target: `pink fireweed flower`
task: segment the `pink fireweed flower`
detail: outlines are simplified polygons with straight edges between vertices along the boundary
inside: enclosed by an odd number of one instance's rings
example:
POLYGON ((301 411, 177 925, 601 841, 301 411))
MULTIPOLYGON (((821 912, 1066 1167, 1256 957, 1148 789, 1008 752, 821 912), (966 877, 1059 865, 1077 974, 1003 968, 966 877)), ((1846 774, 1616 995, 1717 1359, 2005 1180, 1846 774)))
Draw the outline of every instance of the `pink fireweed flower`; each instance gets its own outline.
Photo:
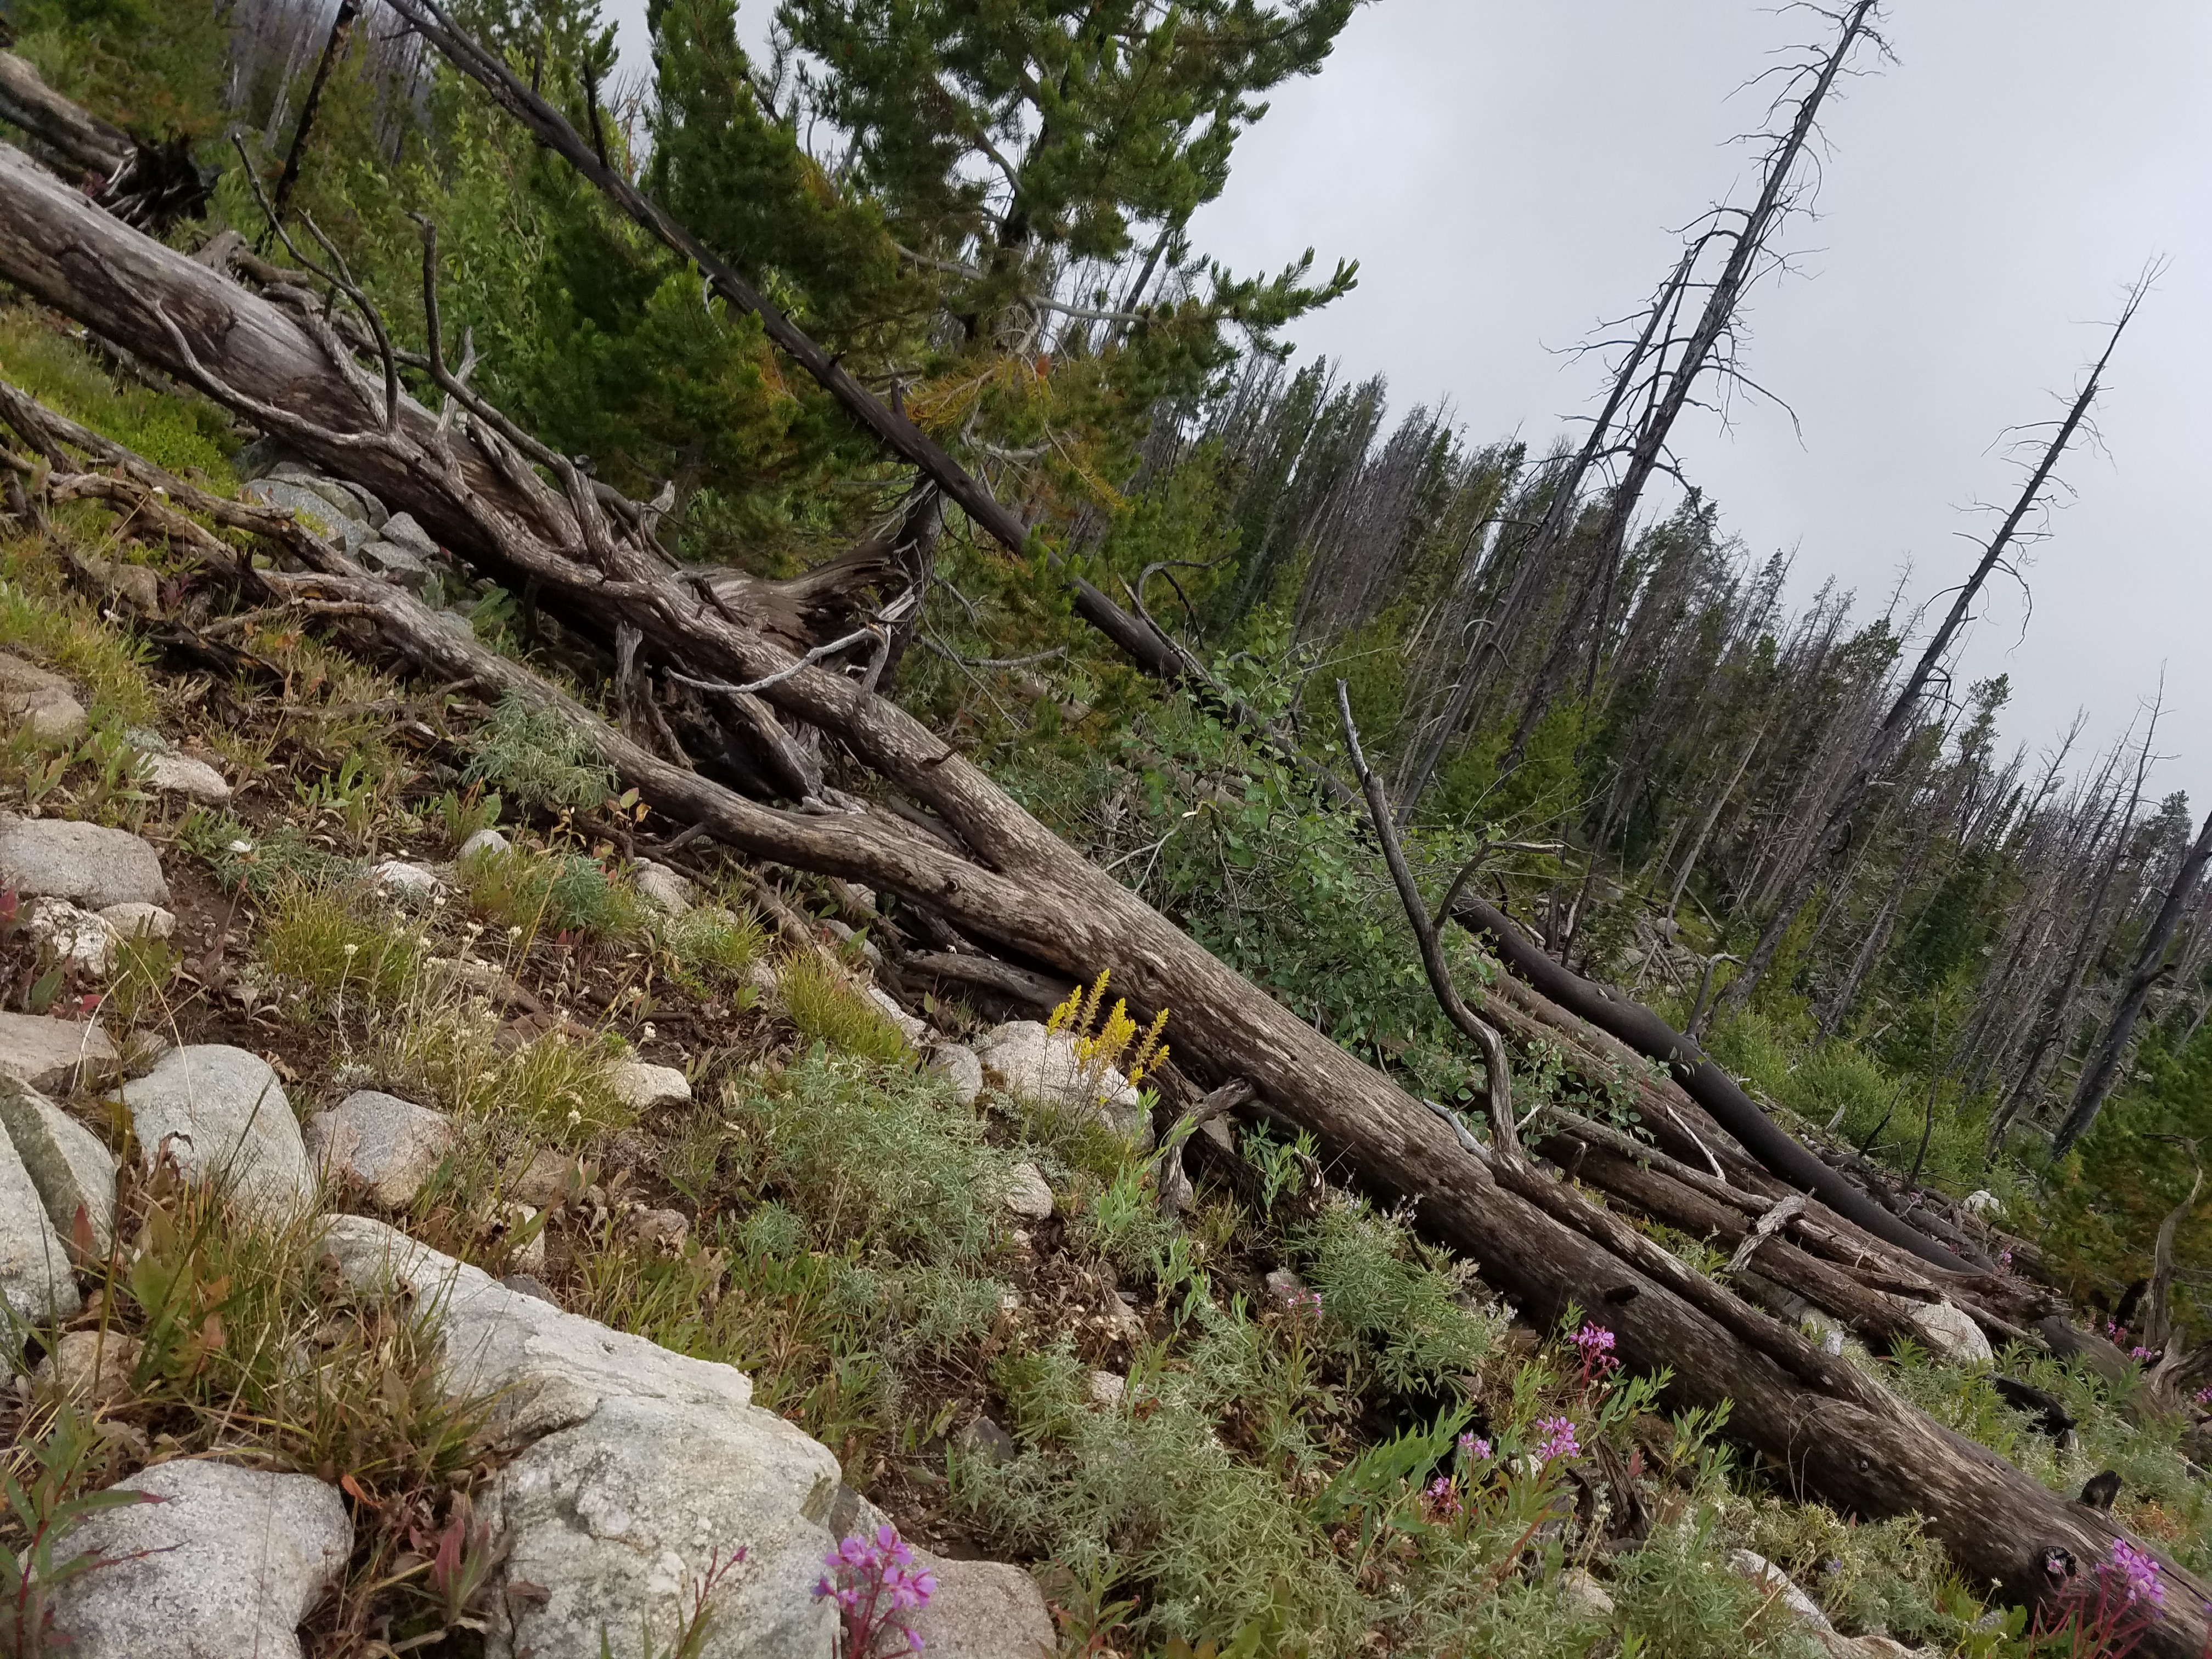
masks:
POLYGON ((2131 1358, 2139 1361, 2154 1358, 2155 1351, 2148 1347, 2138 1345, 2132 1347, 2130 1351, 2131 1358))
POLYGON ((2212 1385, 2197 1390, 2194 1397, 2200 1406, 2212 1407, 2212 1385))
POLYGON ((1424 1496, 1433 1517, 1440 1520, 1455 1518, 1464 1512, 1455 1482, 1449 1477, 1439 1476, 1425 1489, 1424 1496))
POLYGON ((2120 1575, 2128 1601, 2145 1600, 2153 1607, 2162 1606, 2164 1591, 2160 1577, 2160 1565, 2154 1558, 2136 1548, 2124 1540, 2118 1540, 2112 1545, 2112 1566, 2120 1575))
MULTIPOLYGON (((1471 1461, 1485 1461, 1492 1456, 1492 1444, 1487 1438, 1476 1436, 1470 1431, 1461 1435, 1456 1442, 1459 1451, 1471 1461)), ((2212 1388, 2204 1392, 2212 1393, 2212 1388)))
POLYGON ((872 1536, 858 1533, 844 1539, 822 1559, 828 1570, 814 1587, 815 1596, 834 1601, 839 1609, 846 1659, 888 1659, 889 1656, 921 1652, 922 1640, 911 1629, 911 1615, 926 1607, 937 1589, 933 1573, 916 1570, 913 1552, 888 1523, 878 1527, 872 1536))
POLYGON ((1557 1459, 1577 1456, 1581 1451, 1575 1426, 1571 1420, 1564 1417, 1547 1417, 1537 1419, 1534 1426, 1536 1431, 1545 1437, 1532 1454, 1539 1463, 1547 1463, 1557 1459))

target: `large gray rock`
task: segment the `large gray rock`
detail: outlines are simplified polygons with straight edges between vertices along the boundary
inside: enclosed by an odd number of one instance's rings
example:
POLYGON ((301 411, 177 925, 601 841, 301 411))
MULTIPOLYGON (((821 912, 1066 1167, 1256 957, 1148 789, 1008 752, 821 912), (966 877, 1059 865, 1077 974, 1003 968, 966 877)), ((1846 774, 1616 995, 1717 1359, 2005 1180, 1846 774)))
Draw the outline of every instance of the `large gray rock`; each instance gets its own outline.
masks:
POLYGON ((1041 1222, 1049 1218, 1054 1209, 1054 1198, 1049 1184, 1034 1163, 1017 1162, 1009 1167, 1002 1201, 1008 1210, 1018 1216, 1041 1222))
POLYGON ((311 1164, 328 1180, 349 1182, 362 1188, 386 1208, 398 1210, 410 1204, 453 1145, 454 1132, 450 1120, 442 1114, 379 1091, 356 1091, 331 1110, 313 1115, 302 1136, 311 1164))
POLYGON ((112 1240, 116 1197, 114 1160, 101 1139, 33 1089, 15 1079, 0 1079, 0 1131, 11 1144, 39 1195, 49 1221, 63 1239, 70 1237, 79 1206, 86 1212, 95 1254, 105 1255, 112 1240))
POLYGON ((831 1540, 823 1522, 839 1485, 839 1466, 828 1450, 781 1418, 755 1407, 710 1411, 665 1399, 615 1395, 603 1401, 587 1420, 541 1438, 498 1472, 483 1511, 510 1549, 501 1571, 507 1583, 526 1581, 549 1591, 545 1598, 495 1595, 489 1659, 599 1659, 603 1634, 629 1652, 647 1626, 658 1652, 669 1645, 690 1586, 707 1569, 711 1552, 743 1547, 747 1554, 712 1599, 714 1618, 701 1659, 830 1659, 836 1623, 833 1604, 811 1594, 831 1540))
POLYGON ((1013 1021, 997 1026, 973 1046, 988 1080, 1006 1091, 1067 1113, 1097 1118, 1118 1133, 1149 1140, 1149 1128, 1136 1089, 1114 1067, 1086 1066, 1077 1056, 1073 1039, 1036 1021, 1013 1021))
POLYGON ((0 817, 0 886, 14 887, 20 895, 64 898, 92 911, 131 901, 166 906, 169 894, 155 848, 141 837, 119 830, 64 819, 30 819, 8 815, 0 817))
POLYGON ((161 1500, 95 1511, 67 1534, 63 1554, 90 1550, 116 1562, 69 1581, 55 1594, 55 1629, 75 1659, 300 1659, 298 1626, 343 1574, 352 1549, 352 1525, 338 1492, 310 1476, 268 1473, 214 1462, 174 1461, 143 1471, 109 1490, 142 1492, 161 1500))
POLYGON ((10 724, 25 723, 37 737, 51 741, 71 740, 82 734, 88 725, 88 714, 77 700, 71 684, 59 676, 9 654, 0 653, 0 718, 10 724))
POLYGON ((365 543, 359 550, 356 557, 370 571, 420 595, 429 585, 436 574, 430 564, 411 549, 381 538, 365 543))
POLYGON ((191 1179, 226 1182, 240 1197, 277 1210, 307 1204, 314 1196, 314 1182, 299 1126, 281 1085, 268 1063, 248 1051, 225 1045, 189 1045, 167 1052, 145 1076, 125 1085, 121 1093, 144 1154, 152 1158, 169 1136, 180 1170, 191 1179))
POLYGON ((749 1406, 750 1381, 732 1367, 684 1356, 509 1289, 480 1270, 428 1249, 395 1229, 362 1216, 340 1216, 331 1220, 322 1251, 348 1285, 361 1291, 411 1291, 416 1306, 434 1310, 441 1322, 441 1362, 447 1390, 459 1398, 495 1395, 490 1413, 493 1427, 510 1442, 529 1439, 584 1422, 610 1397, 627 1395, 660 1399, 709 1419, 749 1406))
POLYGON ((13 1356, 15 1330, 24 1322, 40 1323, 72 1316, 82 1305, 64 1244, 47 1215, 42 1198, 10 1140, 0 1135, 0 1297, 8 1317, 0 1322, 0 1348, 13 1356))
POLYGON ((944 1559, 917 1550, 917 1562, 934 1574, 937 1586, 927 1606, 914 1619, 913 1632, 922 1638, 922 1651, 932 1659, 1049 1659, 1059 1651, 1056 1632, 1043 1596, 1030 1573, 1011 1565, 992 1561, 944 1559))
POLYGON ((304 483, 289 479, 271 477, 250 481, 240 492, 240 500, 289 511, 301 525, 325 538, 341 543, 349 555, 374 538, 374 533, 358 504, 349 502, 353 511, 342 510, 330 497, 304 483))
POLYGON ((0 1074, 21 1081, 43 1092, 67 1092, 82 1072, 94 1073, 117 1061, 117 1050, 103 1030, 95 1024, 0 1012, 0 1074))

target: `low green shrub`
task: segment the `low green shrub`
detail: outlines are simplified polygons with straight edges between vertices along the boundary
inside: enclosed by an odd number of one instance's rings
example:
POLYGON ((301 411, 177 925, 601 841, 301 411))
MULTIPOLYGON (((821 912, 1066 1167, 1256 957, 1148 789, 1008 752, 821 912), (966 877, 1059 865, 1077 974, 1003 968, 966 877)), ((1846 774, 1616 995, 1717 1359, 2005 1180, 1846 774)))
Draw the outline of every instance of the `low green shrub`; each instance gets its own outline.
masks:
POLYGON ((477 736, 477 751, 463 773, 465 783, 489 786, 518 805, 551 811, 578 811, 597 806, 617 793, 617 775, 582 734, 555 714, 536 708, 512 694, 505 698, 477 736))

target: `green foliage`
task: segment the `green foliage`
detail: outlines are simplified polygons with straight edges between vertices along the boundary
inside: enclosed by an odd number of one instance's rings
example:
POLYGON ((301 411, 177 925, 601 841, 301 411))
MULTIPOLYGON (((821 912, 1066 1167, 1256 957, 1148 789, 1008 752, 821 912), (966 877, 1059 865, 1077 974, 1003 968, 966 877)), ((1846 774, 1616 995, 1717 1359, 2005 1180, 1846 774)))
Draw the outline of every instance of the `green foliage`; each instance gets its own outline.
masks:
POLYGON ((585 736, 552 712, 537 708, 516 695, 507 696, 477 735, 477 751, 463 774, 465 781, 487 785, 522 806, 552 811, 577 811, 597 806, 617 793, 617 776, 585 736))
POLYGON ((777 994, 786 1017, 803 1037, 890 1065, 912 1056, 904 1035, 872 1001, 854 988, 826 957, 815 951, 801 951, 787 957, 777 967, 777 994))
POLYGON ((979 1263, 992 1248, 1011 1159, 985 1142, 981 1121, 935 1079, 904 1069, 816 1048, 771 1078, 735 1085, 724 1112, 740 1133, 753 1187, 781 1198, 827 1238, 880 1246, 915 1260, 938 1264, 979 1263))
POLYGON ((519 934, 524 944, 544 934, 573 934, 593 939, 621 939, 641 934, 647 924, 642 904, 628 887, 611 880, 599 861, 580 854, 557 851, 541 853, 520 846, 482 854, 469 860, 456 873, 471 908, 486 921, 519 934))
POLYGON ((1639 1549, 1620 1558, 1613 1586, 1624 1632, 1643 1642, 1643 1651, 1672 1659, 1738 1659, 1746 1655, 1773 1656, 1773 1659, 1820 1659, 1825 1650, 1781 1600, 1729 1570, 1719 1558, 1715 1515, 1702 1508, 1679 1523, 1657 1528, 1639 1549))
POLYGON ((1953 1572, 1939 1546, 1924 1534, 1920 1518, 1905 1515, 1879 1522, 1848 1522, 1824 1504, 1786 1503, 1769 1496, 1727 1517, 1727 1529, 1746 1546, 1788 1573, 1843 1628, 1891 1636, 1909 1644, 1953 1642, 1963 1631, 1947 1607, 1954 1599, 1953 1572))
POLYGON ((1425 1394, 1474 1371, 1491 1348, 1498 1322, 1462 1305, 1475 1291, 1473 1270, 1364 1206, 1346 1202, 1330 1206, 1318 1220, 1291 1238, 1304 1274, 1321 1297, 1322 1319, 1343 1360, 1356 1377, 1370 1373, 1380 1388, 1395 1395, 1425 1394))
POLYGON ((52 1594, 74 1580, 122 1564, 90 1550, 68 1550, 74 1522, 105 1510, 161 1500, 131 1491, 82 1492, 82 1488, 96 1455, 106 1453, 106 1443, 89 1418, 65 1402, 38 1437, 17 1443, 0 1486, 8 1508, 4 1523, 0 1523, 0 1659, 37 1659, 62 1645, 52 1637, 52 1594))
POLYGON ((1336 1649, 1355 1638, 1365 1611, 1345 1565, 1326 1549, 1315 1522, 1273 1477, 1236 1459, 1220 1442, 1194 1381, 1203 1364, 1131 1378, 1129 1397, 1143 1409, 1098 1409, 1089 1403, 1085 1367, 1066 1346, 1002 1360, 994 1379, 1013 1406, 1024 1453, 1000 1467, 962 1463, 953 1492, 959 1506, 1011 1547, 1054 1554, 1079 1576, 1122 1592, 1142 1590, 1146 1607, 1132 1626, 1155 1638, 1236 1630, 1272 1612, 1285 1620, 1285 1648, 1336 1649))
POLYGON ((27 308, 0 309, 0 374, 41 402, 179 476, 204 477, 210 489, 226 493, 236 484, 228 458, 239 443, 227 415, 215 404, 186 392, 165 392, 114 380, 89 352, 40 313, 27 308))
POLYGON ((401 1005, 411 991, 427 950, 423 928, 395 914, 391 906, 355 887, 316 884, 289 876, 276 888, 264 914, 257 946, 262 961, 279 979, 300 987, 307 998, 302 1012, 315 1014, 345 1011, 349 1002, 357 1008, 387 1009, 401 1005))

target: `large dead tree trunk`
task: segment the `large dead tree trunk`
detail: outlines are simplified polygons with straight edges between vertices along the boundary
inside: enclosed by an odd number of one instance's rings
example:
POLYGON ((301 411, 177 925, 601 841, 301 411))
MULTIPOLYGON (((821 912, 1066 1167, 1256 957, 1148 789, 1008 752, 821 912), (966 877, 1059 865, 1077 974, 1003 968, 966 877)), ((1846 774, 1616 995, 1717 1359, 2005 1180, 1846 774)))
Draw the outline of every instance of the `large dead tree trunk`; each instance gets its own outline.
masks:
MULTIPOLYGON (((541 541, 504 514, 533 474, 482 420, 453 433, 404 404, 392 422, 319 440, 338 470, 362 481, 431 479, 465 512, 464 456, 483 456, 499 490, 462 546, 494 544, 501 559, 643 636, 637 672, 735 688, 835 740, 882 795, 903 797, 903 813, 847 796, 836 809, 783 810, 744 798, 631 739, 525 666, 500 656, 276 514, 210 499, 10 398, 9 417, 43 455, 50 493, 111 499, 252 592, 327 615, 426 676, 550 709, 575 727, 656 811, 755 856, 866 883, 993 949, 1084 977, 1108 967, 1140 1009, 1170 1009, 1180 1050, 1217 1077, 1249 1079, 1272 1111, 1311 1128, 1344 1176, 1413 1206, 1424 1228, 1465 1253, 1540 1322, 1577 1303, 1610 1324, 1628 1364, 1669 1370, 1680 1402, 1733 1402, 1732 1427, 1813 1493, 1862 1515, 1922 1514, 1965 1573, 2027 1601, 2048 1597, 2050 1551, 2095 1565, 2123 1534, 2106 1516, 2063 1502, 2002 1461, 1905 1406, 1874 1379, 1684 1264, 1525 1158, 1487 1146, 1358 1060, 1235 973, 1041 825, 938 736, 850 677, 796 654, 738 605, 712 601, 636 538, 599 536, 566 545, 541 541), (304 569, 254 569, 179 507, 272 536, 304 569), (70 471, 74 448, 117 472, 70 471)), ((270 329, 242 293, 207 289, 188 260, 153 246, 112 251, 129 280, 107 277, 82 250, 113 233, 113 222, 87 207, 57 226, 76 253, 27 255, 22 217, 6 210, 15 173, 0 165, 0 272, 39 272, 46 295, 100 330, 128 331, 213 395, 305 441, 327 410, 283 410, 239 392, 233 383, 269 350, 270 329), (188 336, 179 316, 185 294, 201 296, 191 317, 216 325, 188 336), (133 324, 128 311, 157 305, 176 328, 133 324)), ((2208 1636, 2203 1590, 2174 1567, 2175 1589, 2144 1653, 2196 1659, 2208 1636)), ((353 368, 339 411, 374 407, 374 382, 353 368)), ((596 508, 587 495, 572 502, 585 529, 596 508)))
POLYGON ((2212 812, 2209 812, 2197 838, 2183 856, 2160 909, 2143 938, 2130 973, 2107 1024, 2080 1079, 2069 1113, 2052 1141, 2053 1156, 2063 1156, 2094 1123, 2118 1077, 2135 1027, 2153 986, 2165 971, 2167 949, 2212 858, 2212 812))

